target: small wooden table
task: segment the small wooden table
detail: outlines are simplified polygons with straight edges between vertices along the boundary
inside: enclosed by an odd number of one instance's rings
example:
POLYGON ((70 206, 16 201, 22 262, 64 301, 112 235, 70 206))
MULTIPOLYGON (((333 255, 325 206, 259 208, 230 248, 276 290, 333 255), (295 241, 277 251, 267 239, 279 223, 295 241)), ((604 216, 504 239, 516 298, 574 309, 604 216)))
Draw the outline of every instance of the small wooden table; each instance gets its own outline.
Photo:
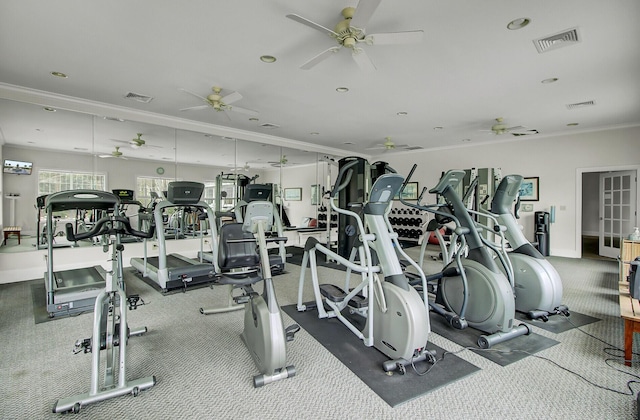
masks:
POLYGON ((625 322, 624 329, 624 343, 625 365, 631 366, 631 360, 633 356, 632 350, 633 348, 633 333, 640 333, 640 303, 637 299, 633 299, 629 293, 629 282, 620 282, 619 287, 620 297, 619 295, 621 315, 625 322))
POLYGON ((4 227, 3 230, 4 236, 3 245, 6 244, 7 239, 11 236, 13 235, 13 236, 17 235, 18 240, 18 244, 20 244, 21 238, 21 227, 17 226, 10 226, 8 227, 4 227))

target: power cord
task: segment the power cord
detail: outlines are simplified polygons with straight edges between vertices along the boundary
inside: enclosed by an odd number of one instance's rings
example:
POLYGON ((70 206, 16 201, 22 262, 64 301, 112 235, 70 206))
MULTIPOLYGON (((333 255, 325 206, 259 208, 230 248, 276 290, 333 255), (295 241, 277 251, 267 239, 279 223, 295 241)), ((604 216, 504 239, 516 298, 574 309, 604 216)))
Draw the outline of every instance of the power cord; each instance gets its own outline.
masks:
MULTIPOLYGON (((510 349, 506 350, 492 349, 484 349, 472 347, 464 347, 456 351, 444 351, 440 359, 434 356, 428 359, 433 364, 423 372, 419 372, 412 359, 411 365, 415 373, 419 376, 423 376, 429 373, 435 366, 439 362, 443 360, 449 354, 456 355, 466 350, 474 352, 489 352, 505 354, 520 353, 545 361, 579 378, 592 386, 621 395, 632 396, 636 395, 631 385, 634 384, 640 384, 640 376, 630 373, 612 365, 613 362, 619 363, 623 362, 639 363, 640 359, 625 360, 623 356, 612 354, 614 352, 619 352, 624 354, 624 350, 619 348, 584 330, 572 322, 566 314, 559 314, 576 329, 582 333, 608 346, 603 349, 605 353, 613 357, 604 359, 605 364, 611 368, 619 372, 635 378, 626 382, 627 391, 621 391, 601 385, 570 369, 565 367, 550 359, 527 351, 510 349)), ((640 356, 637 352, 632 354, 640 356)))

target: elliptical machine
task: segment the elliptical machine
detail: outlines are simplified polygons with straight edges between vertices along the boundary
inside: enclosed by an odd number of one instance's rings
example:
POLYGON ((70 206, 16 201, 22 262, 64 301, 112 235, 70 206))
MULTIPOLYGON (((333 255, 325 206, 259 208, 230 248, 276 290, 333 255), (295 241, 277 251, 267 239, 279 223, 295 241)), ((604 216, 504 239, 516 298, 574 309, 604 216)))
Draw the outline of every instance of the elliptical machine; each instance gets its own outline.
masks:
MULTIPOLYGON (((451 170, 444 174, 436 186, 428 191, 443 197, 450 212, 439 211, 440 205, 432 206, 421 205, 419 200, 414 203, 404 200, 400 194, 401 202, 405 205, 453 219, 456 224, 456 233, 467 243, 459 249, 466 249, 467 253, 466 259, 461 257, 461 252, 456 252, 453 260, 439 273, 428 276, 428 281, 437 281, 435 302, 430 302, 431 309, 446 318, 451 326, 457 329, 463 329, 469 326, 489 334, 478 337, 478 346, 485 349, 494 345, 522 335, 527 335, 531 332, 525 324, 514 326, 515 308, 515 300, 512 288, 508 280, 495 263, 487 247, 483 244, 475 225, 466 208, 455 189, 465 176, 464 171, 451 170)), ((417 166, 415 163, 405 183, 409 181, 417 166)), ((426 297, 428 288, 422 287, 426 297)))
POLYGON ((519 175, 508 175, 503 178, 497 188, 491 204, 490 211, 496 218, 498 223, 506 228, 504 235, 513 250, 507 254, 511 263, 514 278, 515 306, 516 310, 526 314, 531 319, 540 319, 546 322, 550 315, 558 314, 569 315, 568 307, 562 304, 563 287, 561 279, 557 271, 545 258, 525 237, 518 225, 515 217, 510 210, 510 206, 518 199, 520 187, 523 177, 519 175))
POLYGON ((358 231, 348 232, 357 237, 348 260, 311 237, 306 241, 301 268, 297 307, 298 311, 317 309, 319 318, 337 318, 368 347, 373 346, 391 359, 383 363, 383 369, 388 372, 398 369, 403 374, 406 370, 405 366, 424 360, 434 362, 434 357, 426 348, 430 327, 427 303, 410 284, 404 273, 396 252, 400 253, 420 274, 426 289, 426 279, 421 269, 402 249, 387 217, 391 201, 402 185, 403 177, 395 173, 390 173, 379 176, 371 188, 368 201, 363 206, 363 219, 355 212, 337 207, 336 203, 339 192, 350 184, 357 161, 351 161, 341 168, 331 194, 330 205, 333 211, 355 220, 358 231), (316 252, 326 255, 347 268, 344 289, 332 284, 319 284, 316 259, 316 252), (315 302, 311 304, 302 303, 306 269, 310 269, 315 302), (343 313, 343 309, 366 320, 362 331, 343 313), (352 271, 360 274, 362 281, 351 290, 349 284, 352 271))
MULTIPOLYGON (((112 213, 98 220, 89 232, 74 233, 72 223, 66 223, 66 234, 68 241, 74 241, 101 236, 109 239, 103 246, 105 252, 111 251, 112 270, 106 272, 106 287, 96 297, 94 312, 93 334, 91 338, 79 340, 75 343, 74 353, 92 353, 90 392, 58 400, 53 407, 53 413, 78 412, 85 405, 128 394, 135 396, 141 391, 152 387, 156 382, 155 376, 132 380, 127 380, 126 363, 126 346, 129 337, 146 333, 146 327, 131 332, 127 323, 127 308, 136 309, 140 299, 137 295, 127 296, 124 290, 124 283, 122 271, 122 252, 125 248, 120 242, 122 234, 142 238, 152 238, 156 227, 152 224, 147 233, 132 229, 128 218, 112 213), (105 366, 101 382, 100 366, 101 350, 105 350, 105 366)), ((91 196, 89 191, 83 189, 82 194, 72 194, 74 199, 81 200, 97 199, 98 195, 91 196)), ((101 196, 108 193, 100 192, 101 196)), ((114 195, 113 200, 119 200, 114 195)))
POLYGON ((296 324, 284 328, 280 308, 277 302, 272 278, 271 267, 267 250, 267 242, 286 242, 287 237, 266 237, 265 232, 271 231, 275 215, 273 202, 265 201, 253 201, 247 204, 243 223, 228 223, 221 226, 218 253, 218 262, 222 273, 216 275, 216 284, 229 286, 242 289, 243 293, 233 299, 238 304, 244 304, 244 328, 241 337, 261 373, 252 379, 255 388, 280 380, 295 376, 296 372, 294 365, 286 366, 286 342, 294 340, 294 334, 301 328, 296 324), (264 280, 264 287, 261 295, 253 290, 252 284, 264 280))

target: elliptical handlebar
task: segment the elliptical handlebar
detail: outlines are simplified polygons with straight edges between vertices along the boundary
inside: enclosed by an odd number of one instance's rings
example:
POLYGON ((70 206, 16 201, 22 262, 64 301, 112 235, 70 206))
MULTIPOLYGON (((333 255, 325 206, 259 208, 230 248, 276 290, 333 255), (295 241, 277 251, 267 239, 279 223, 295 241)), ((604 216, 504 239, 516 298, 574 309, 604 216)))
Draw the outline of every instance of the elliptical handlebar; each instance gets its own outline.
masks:
POLYGON ((114 216, 112 217, 104 217, 98 220, 94 225, 92 229, 87 232, 81 233, 74 233, 72 223, 66 223, 66 235, 68 240, 73 242, 97 236, 111 232, 125 234, 127 234, 141 238, 152 238, 155 232, 155 224, 151 224, 148 232, 133 230, 127 217, 119 216, 114 216), (115 228, 107 224, 110 222, 119 222, 123 228, 115 228))
POLYGON ((341 168, 337 176, 334 189, 331 191, 331 195, 334 199, 341 190, 345 188, 350 182, 353 172, 354 171, 350 168, 354 166, 359 162, 356 160, 348 163, 341 168))

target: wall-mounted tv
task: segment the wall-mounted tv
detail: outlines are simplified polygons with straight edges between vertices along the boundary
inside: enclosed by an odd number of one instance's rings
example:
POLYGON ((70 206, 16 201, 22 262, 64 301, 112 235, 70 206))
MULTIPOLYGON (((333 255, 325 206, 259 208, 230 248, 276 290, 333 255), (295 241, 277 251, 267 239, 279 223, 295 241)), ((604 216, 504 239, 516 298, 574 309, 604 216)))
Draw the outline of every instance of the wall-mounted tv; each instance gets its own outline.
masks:
POLYGON ((3 167, 3 172, 9 174, 27 175, 31 175, 32 171, 32 162, 20 161, 5 159, 3 167))

